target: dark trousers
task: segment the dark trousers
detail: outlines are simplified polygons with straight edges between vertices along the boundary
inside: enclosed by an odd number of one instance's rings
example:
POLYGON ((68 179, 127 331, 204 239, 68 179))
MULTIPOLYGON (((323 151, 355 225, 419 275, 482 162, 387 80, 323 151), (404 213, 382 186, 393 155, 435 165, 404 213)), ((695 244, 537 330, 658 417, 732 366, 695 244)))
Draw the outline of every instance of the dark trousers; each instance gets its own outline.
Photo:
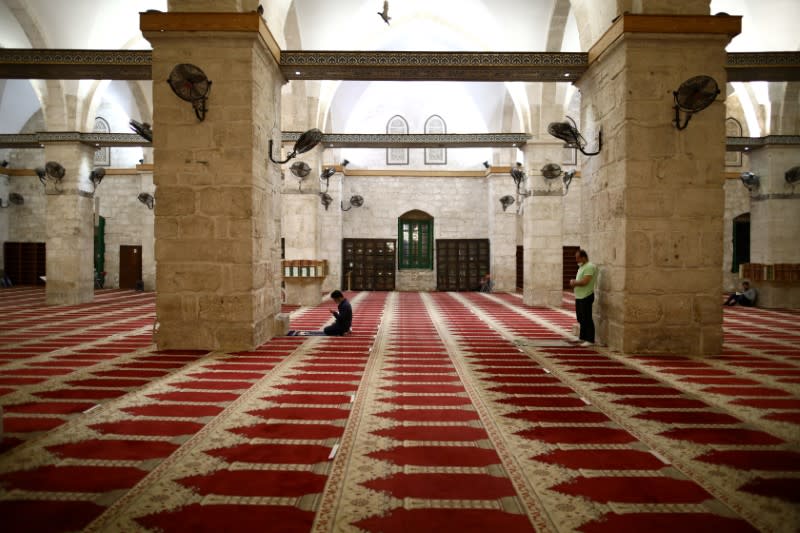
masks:
POLYGON ((331 325, 324 328, 324 334, 328 336, 339 336, 343 335, 347 332, 338 324, 335 323, 331 325))
POLYGON ((595 329, 592 317, 592 307, 594 300, 594 294, 590 294, 588 297, 575 300, 576 316, 580 326, 580 333, 579 338, 584 341, 595 343, 595 329))
POLYGON ((724 305, 732 306, 737 304, 744 306, 753 306, 753 302, 746 297, 742 294, 734 293, 730 295, 724 305))

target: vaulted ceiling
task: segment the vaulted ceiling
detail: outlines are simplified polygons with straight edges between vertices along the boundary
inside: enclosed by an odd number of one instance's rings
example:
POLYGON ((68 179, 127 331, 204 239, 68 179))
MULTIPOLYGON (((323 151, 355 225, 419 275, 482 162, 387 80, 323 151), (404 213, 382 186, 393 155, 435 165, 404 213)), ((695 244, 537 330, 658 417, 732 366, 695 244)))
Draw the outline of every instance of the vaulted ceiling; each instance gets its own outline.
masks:
MULTIPOLYGON (((391 23, 387 26, 376 13, 382 9, 382 0, 276 0, 264 2, 266 22, 283 49, 311 50, 414 51, 584 51, 611 22, 610 11, 640 8, 647 0, 390 0, 391 23)), ((555 106, 561 114, 573 101, 574 88, 567 82, 545 87, 540 83, 483 82, 479 83, 433 82, 294 81, 285 86, 284 130, 315 126, 337 133, 384 133, 388 118, 399 113, 407 117, 414 132, 420 132, 425 118, 433 114, 447 117, 448 133, 475 133, 498 131, 538 131, 540 107, 555 106)), ((0 47, 8 48, 149 49, 139 30, 139 13, 151 9, 168 11, 168 0, 0 0, 0 47)), ((48 99, 69 102, 64 126, 87 131, 99 106, 113 106, 123 116, 145 120, 151 115, 150 82, 0 80, 0 133, 19 133, 48 99)), ((721 11, 743 16, 742 33, 729 44, 728 51, 800 50, 800 36, 791 26, 800 16, 800 3, 795 0, 711 0, 710 15, 721 11)), ((764 82, 733 85, 750 134, 770 134, 770 110, 779 98, 797 94, 764 82)), ((243 9, 254 8, 258 0, 239 0, 243 9)))

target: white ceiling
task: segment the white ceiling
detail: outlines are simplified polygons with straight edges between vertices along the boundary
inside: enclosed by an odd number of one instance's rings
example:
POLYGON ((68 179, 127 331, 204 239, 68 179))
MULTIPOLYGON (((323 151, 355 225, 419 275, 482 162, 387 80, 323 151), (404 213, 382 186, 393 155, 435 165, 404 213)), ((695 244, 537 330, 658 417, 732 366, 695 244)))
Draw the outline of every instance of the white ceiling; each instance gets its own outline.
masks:
MULTIPOLYGON (((281 42, 288 42, 282 31, 292 26, 286 19, 296 17, 301 49, 340 50, 543 51, 551 31, 565 51, 580 51, 579 30, 573 16, 551 22, 554 5, 558 0, 390 0, 391 25, 386 26, 376 13, 382 8, 382 0, 265 0, 267 22, 281 42)), ((387 82, 311 82, 303 91, 319 99, 318 125, 335 132, 380 132, 393 114, 406 114, 410 124, 421 123, 432 111, 444 117, 451 133, 496 131, 509 125, 505 108, 512 94, 519 128, 530 128, 532 119, 526 117, 527 110, 536 105, 539 91, 532 87, 513 87, 501 82, 480 84, 387 82)), ((0 0, 0 47, 34 47, 112 49, 150 48, 138 29, 139 13, 148 9, 167 10, 167 0, 0 0)), ((744 16, 742 33, 728 47, 729 51, 800 50, 800 36, 791 25, 800 18, 800 0, 712 0, 710 11, 744 16)), ((30 104, 40 91, 26 90, 24 82, 0 83, 0 123, 2 132, 17 132, 37 109, 30 104)), ((90 110, 111 103, 119 109, 132 110, 132 118, 150 117, 150 109, 137 112, 132 93, 123 83, 103 83, 101 101, 77 107, 90 110)), ((81 99, 93 94, 93 81, 63 83, 64 91, 81 99)), ((751 91, 753 110, 769 96, 765 88, 751 91)), ((569 98, 569 91, 560 91, 560 98, 569 98)))

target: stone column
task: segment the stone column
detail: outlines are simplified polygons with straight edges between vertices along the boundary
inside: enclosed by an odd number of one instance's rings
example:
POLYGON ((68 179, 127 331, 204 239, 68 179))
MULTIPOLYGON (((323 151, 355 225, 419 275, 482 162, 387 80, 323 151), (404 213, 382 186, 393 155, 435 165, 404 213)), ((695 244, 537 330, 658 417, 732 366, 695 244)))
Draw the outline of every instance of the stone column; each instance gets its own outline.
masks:
MULTIPOLYGON (((5 169, 0 167, 0 201, 4 208, 0 208, 0 243, 8 241, 9 229, 9 212, 7 208, 10 208, 9 196, 10 192, 9 187, 9 179, 8 175, 4 173, 5 169)), ((4 247, 0 246, 0 265, 4 265, 4 247)))
POLYGON ((599 291, 603 296, 594 309, 599 340, 622 352, 654 352, 684 354, 719 354, 722 344, 722 230, 724 194, 720 177, 724 169, 724 102, 721 96, 710 107, 694 115, 686 130, 678 130, 673 124, 673 93, 685 80, 701 74, 713 77, 723 90, 726 82, 724 46, 740 29, 740 17, 632 15, 623 14, 589 52, 590 67, 577 84, 582 93, 581 124, 590 149, 595 147, 598 134, 602 128, 604 145, 600 155, 582 158, 582 220, 587 241, 581 243, 599 269, 599 291))
MULTIPOLYGON (((343 189, 344 167, 333 163, 339 155, 337 150, 325 150, 326 160, 325 166, 334 166, 336 173, 330 178, 327 193, 333 198, 332 202, 327 209, 319 202, 317 207, 319 215, 319 240, 320 258, 328 261, 328 272, 322 284, 321 291, 325 295, 336 289, 346 290, 346 285, 342 280, 342 271, 347 271, 342 264, 343 212, 340 206, 340 202, 343 197, 343 189)), ((326 189, 323 184, 321 192, 326 189)))
POLYGON ((499 198, 508 195, 514 196, 515 186, 508 172, 502 173, 491 173, 487 175, 489 225, 489 233, 491 261, 491 273, 495 291, 514 292, 516 288, 516 254, 517 232, 517 215, 516 204, 511 205, 504 211, 499 198))
POLYGON ((547 142, 529 143, 525 145, 527 184, 530 196, 524 200, 523 216, 524 262, 524 282, 523 301, 528 305, 560 307, 562 302, 563 282, 563 246, 562 223, 563 201, 563 183, 560 178, 545 179, 540 169, 546 164, 560 162, 563 153, 562 143, 547 142))
MULTIPOLYGON (((318 147, 297 158, 307 163, 312 169, 308 176, 301 181, 286 168, 282 201, 282 229, 285 241, 285 260, 315 260, 319 258, 319 219, 321 158, 322 148, 318 147)), ((286 303, 304 306, 314 306, 320 304, 321 296, 322 278, 300 277, 284 277, 286 303)), ((286 167, 290 167, 292 163, 286 163, 286 167)))
MULTIPOLYGON (((154 211, 149 209, 144 205, 140 203, 141 223, 142 265, 142 278, 145 291, 156 291, 156 286, 155 241, 154 224, 154 211)), ((147 170, 140 170, 141 183, 139 191, 153 195, 155 192, 155 187, 153 181, 153 172, 151 168, 147 170)))
MULTIPOLYGON (((213 83, 207 102, 208 111, 203 122, 197 118, 191 104, 177 97, 165 81, 153 82, 153 105, 155 208, 155 256, 157 264, 156 341, 159 349, 179 348, 230 351, 253 349, 286 327, 278 318, 280 307, 280 166, 269 161, 269 140, 280 146, 280 88, 283 80, 272 52, 278 49, 258 13, 187 13, 178 11, 192 9, 191 2, 170 2, 170 8, 179 12, 142 14, 140 24, 144 35, 153 45, 153 80, 166 80, 175 65, 188 62, 200 68, 213 83)), ((212 8, 235 10, 238 2, 217 2, 212 8)))
MULTIPOLYGON (((790 184, 785 179, 785 172, 800 162, 797 146, 768 145, 750 152, 751 171, 760 177, 760 187, 750 189, 751 201, 750 262, 767 265, 800 264, 800 246, 797 241, 800 236, 800 183, 790 184)), ((752 282, 759 292, 757 305, 772 308, 800 308, 800 282, 777 279, 784 276, 778 273, 779 269, 773 268, 775 279, 760 280, 754 277, 752 282)))
POLYGON ((60 184, 48 183, 45 189, 46 197, 46 301, 48 305, 73 305, 92 301, 94 296, 94 270, 93 257, 94 253, 93 194, 93 187, 89 179, 94 157, 94 147, 74 142, 46 144, 45 149, 45 161, 59 162, 65 169, 65 174, 60 184))

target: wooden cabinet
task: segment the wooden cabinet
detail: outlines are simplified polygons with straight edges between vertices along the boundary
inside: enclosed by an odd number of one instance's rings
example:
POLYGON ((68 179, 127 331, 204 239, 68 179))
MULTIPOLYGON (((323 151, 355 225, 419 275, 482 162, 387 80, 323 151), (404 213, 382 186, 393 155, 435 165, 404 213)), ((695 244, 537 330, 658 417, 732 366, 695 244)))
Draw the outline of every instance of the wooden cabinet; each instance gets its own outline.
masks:
POLYGON ((46 276, 46 244, 42 242, 4 242, 4 272, 15 285, 45 285, 40 276, 46 276))
POLYGON ((394 290, 395 286, 396 252, 396 241, 392 239, 343 239, 342 265, 342 289, 348 290, 394 290))
POLYGON ((437 291, 470 291, 479 290, 483 275, 490 272, 490 251, 488 239, 437 239, 436 244, 437 291))

